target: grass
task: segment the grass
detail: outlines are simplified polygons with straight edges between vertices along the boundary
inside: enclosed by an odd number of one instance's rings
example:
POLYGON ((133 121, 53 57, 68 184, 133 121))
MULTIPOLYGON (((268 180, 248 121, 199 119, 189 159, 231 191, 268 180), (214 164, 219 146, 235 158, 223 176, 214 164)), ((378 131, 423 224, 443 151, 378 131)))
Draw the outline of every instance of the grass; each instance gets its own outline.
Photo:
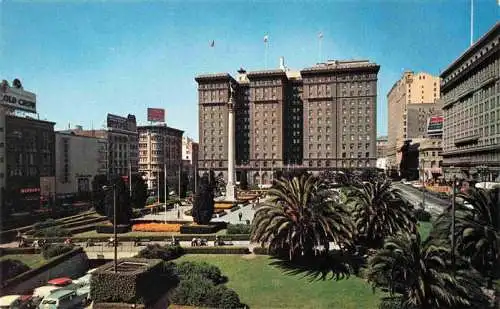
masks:
POLYGON ((432 223, 430 222, 425 222, 419 221, 419 225, 418 230, 421 236, 422 241, 423 240, 427 239, 432 228, 432 223))
POLYGON ((244 255, 205 255, 186 255, 179 258, 176 262, 185 261, 206 262, 218 266, 224 275, 228 277, 227 286, 235 290, 243 303, 247 304, 251 308, 313 308, 318 309, 325 308, 360 309, 377 308, 382 293, 378 292, 373 293, 370 285, 363 280, 354 276, 338 281, 331 280, 313 281, 303 275, 286 275, 281 269, 269 264, 274 260, 266 256, 244 255))
POLYGON ((9 259, 18 260, 30 267, 31 269, 39 267, 46 263, 46 261, 42 256, 41 254, 14 254, 10 255, 5 255, 0 257, 0 261, 1 260, 9 259))

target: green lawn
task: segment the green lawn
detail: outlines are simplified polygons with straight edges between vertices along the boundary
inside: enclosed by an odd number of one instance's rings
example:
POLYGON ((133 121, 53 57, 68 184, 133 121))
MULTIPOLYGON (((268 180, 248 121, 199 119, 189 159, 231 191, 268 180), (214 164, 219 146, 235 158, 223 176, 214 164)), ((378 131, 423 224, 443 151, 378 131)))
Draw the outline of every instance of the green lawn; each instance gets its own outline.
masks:
POLYGON ((418 230, 421 236, 421 239, 424 240, 428 237, 432 227, 432 223, 430 222, 424 222, 420 221, 419 224, 418 230))
POLYGON ((218 266, 229 279, 227 285, 238 293, 242 302, 254 309, 264 308, 268 309, 281 308, 312 308, 319 309, 323 308, 356 309, 369 309, 378 308, 379 300, 382 294, 379 292, 373 293, 371 287, 361 279, 354 276, 338 281, 331 280, 319 281, 312 281, 303 275, 288 275, 278 268, 270 264, 273 260, 266 256, 244 255, 185 255, 175 261, 203 261, 218 266))
POLYGON ((9 259, 18 260, 22 262, 31 268, 31 269, 36 268, 46 263, 46 261, 42 256, 41 254, 14 254, 10 255, 5 255, 0 257, 0 260, 9 259))

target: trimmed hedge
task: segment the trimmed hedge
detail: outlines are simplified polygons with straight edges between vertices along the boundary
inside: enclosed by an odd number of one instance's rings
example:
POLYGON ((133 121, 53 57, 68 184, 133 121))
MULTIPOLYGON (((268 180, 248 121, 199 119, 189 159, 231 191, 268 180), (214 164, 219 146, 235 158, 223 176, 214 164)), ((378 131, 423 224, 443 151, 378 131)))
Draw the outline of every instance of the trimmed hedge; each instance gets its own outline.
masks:
POLYGON ((41 249, 39 248, 29 247, 25 247, 17 248, 19 247, 14 247, 12 248, 0 248, 0 256, 7 255, 27 254, 37 254, 41 252, 41 249))
POLYGON ((146 248, 142 249, 137 256, 138 258, 155 259, 160 259, 166 261, 172 260, 177 258, 181 256, 184 252, 183 248, 178 245, 174 245, 162 246, 158 244, 149 244, 146 248))
POLYGON ((57 225, 57 224, 56 220, 52 219, 47 219, 47 220, 40 222, 36 223, 33 225, 33 229, 38 230, 44 229, 49 227, 53 227, 53 226, 57 225))
MULTIPOLYGON (((249 234, 218 235, 215 234, 178 234, 174 235, 177 240, 182 241, 190 241, 195 237, 207 239, 207 241, 214 241, 216 236, 223 240, 230 241, 247 241, 251 238, 249 234)), ((132 242, 136 240, 162 241, 170 240, 173 238, 171 234, 169 235, 155 235, 133 236, 125 236, 119 235, 119 241, 124 242, 132 242)), ((94 242, 107 242, 110 236, 109 234, 102 234, 102 235, 91 237, 73 236, 71 238, 73 242, 81 242, 85 243, 89 239, 94 242)), ((60 243, 64 242, 66 238, 58 237, 54 237, 50 238, 42 238, 46 241, 52 243, 60 243)), ((26 239, 30 242, 34 240, 40 238, 31 238, 29 237, 26 239)))
POLYGON ((227 279, 222 276, 220 269, 216 266, 209 264, 205 262, 192 262, 187 261, 176 264, 177 272, 181 280, 185 280, 190 279, 194 277, 198 278, 199 277, 209 280, 213 284, 219 284, 224 283, 227 279))
POLYGON ((227 229, 227 234, 250 234, 251 232, 251 225, 243 224, 228 224, 227 229))
POLYGON ((128 262, 130 266, 136 266, 128 271, 118 271, 118 273, 114 273, 113 262, 106 264, 91 274, 90 296, 92 300, 97 303, 116 302, 122 302, 132 304, 143 304, 147 307, 154 303, 172 288, 178 284, 179 280, 172 264, 166 263, 161 260, 155 259, 127 259, 119 261, 119 267, 128 262))
POLYGON ((238 205, 230 209, 231 212, 234 212, 242 208, 241 207, 241 206, 238 205))
POLYGON ((184 247, 183 250, 185 254, 249 254, 250 252, 248 248, 248 247, 223 246, 217 247, 211 247, 207 246, 205 247, 184 247))
POLYGON ((52 258, 58 256, 62 255, 74 249, 72 245, 60 244, 48 244, 42 248, 42 256, 47 260, 52 258))
MULTIPOLYGON (((114 232, 113 225, 105 224, 100 224, 95 226, 96 230, 97 233, 108 234, 113 234, 114 232)), ((128 233, 130 230, 130 225, 117 225, 116 229, 118 234, 119 232, 120 234, 124 233, 128 233)))
POLYGON ((58 237, 71 236, 72 234, 70 230, 65 229, 58 226, 52 226, 50 227, 49 227, 34 231, 33 236, 38 237, 58 237))
POLYGON ((180 231, 181 234, 208 234, 215 233, 220 230, 225 228, 227 223, 223 222, 214 222, 207 225, 187 224, 181 226, 180 231))
POLYGON ((415 209, 414 212, 415 217, 418 221, 429 222, 431 222, 430 221, 432 217, 431 213, 423 209, 422 209, 418 208, 420 209, 415 209))
POLYGON ((10 259, 0 260, 0 282, 4 282, 21 274, 30 270, 30 267, 18 260, 10 259))
POLYGON ((270 255, 270 252, 269 254, 268 248, 262 247, 254 247, 253 249, 253 253, 257 255, 270 255))

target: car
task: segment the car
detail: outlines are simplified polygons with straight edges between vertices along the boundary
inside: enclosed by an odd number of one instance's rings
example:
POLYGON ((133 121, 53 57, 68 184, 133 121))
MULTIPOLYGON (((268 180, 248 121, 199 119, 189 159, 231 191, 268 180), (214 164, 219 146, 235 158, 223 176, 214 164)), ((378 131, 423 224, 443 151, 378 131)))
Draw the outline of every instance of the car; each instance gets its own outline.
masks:
POLYGON ((62 289, 62 287, 55 286, 51 285, 47 285, 45 286, 44 286, 36 288, 35 289, 33 293, 33 298, 39 302, 45 297, 58 290, 62 289))
POLYGON ((55 286, 62 287, 66 286, 72 283, 72 279, 65 277, 59 277, 61 278, 56 278, 52 279, 46 283, 49 285, 55 286))
POLYGON ((33 308, 33 300, 31 295, 5 295, 7 296, 0 297, 0 309, 24 309, 33 308))
POLYGON ((70 290, 62 289, 52 293, 44 298, 40 304, 38 309, 64 309, 79 308, 86 301, 85 297, 79 296, 75 290, 70 290))

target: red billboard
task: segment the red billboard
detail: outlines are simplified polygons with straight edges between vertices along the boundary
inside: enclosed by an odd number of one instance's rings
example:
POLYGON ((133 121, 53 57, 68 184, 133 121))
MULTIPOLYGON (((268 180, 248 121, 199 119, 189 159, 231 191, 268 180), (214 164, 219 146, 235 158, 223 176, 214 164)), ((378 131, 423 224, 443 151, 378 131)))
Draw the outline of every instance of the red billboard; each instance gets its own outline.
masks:
POLYGON ((147 113, 147 117, 148 121, 153 122, 165 122, 165 109, 159 108, 148 108, 147 113))
POLYGON ((443 127, 444 117, 440 116, 433 116, 428 119, 427 135, 438 135, 442 134, 443 130, 443 127))

